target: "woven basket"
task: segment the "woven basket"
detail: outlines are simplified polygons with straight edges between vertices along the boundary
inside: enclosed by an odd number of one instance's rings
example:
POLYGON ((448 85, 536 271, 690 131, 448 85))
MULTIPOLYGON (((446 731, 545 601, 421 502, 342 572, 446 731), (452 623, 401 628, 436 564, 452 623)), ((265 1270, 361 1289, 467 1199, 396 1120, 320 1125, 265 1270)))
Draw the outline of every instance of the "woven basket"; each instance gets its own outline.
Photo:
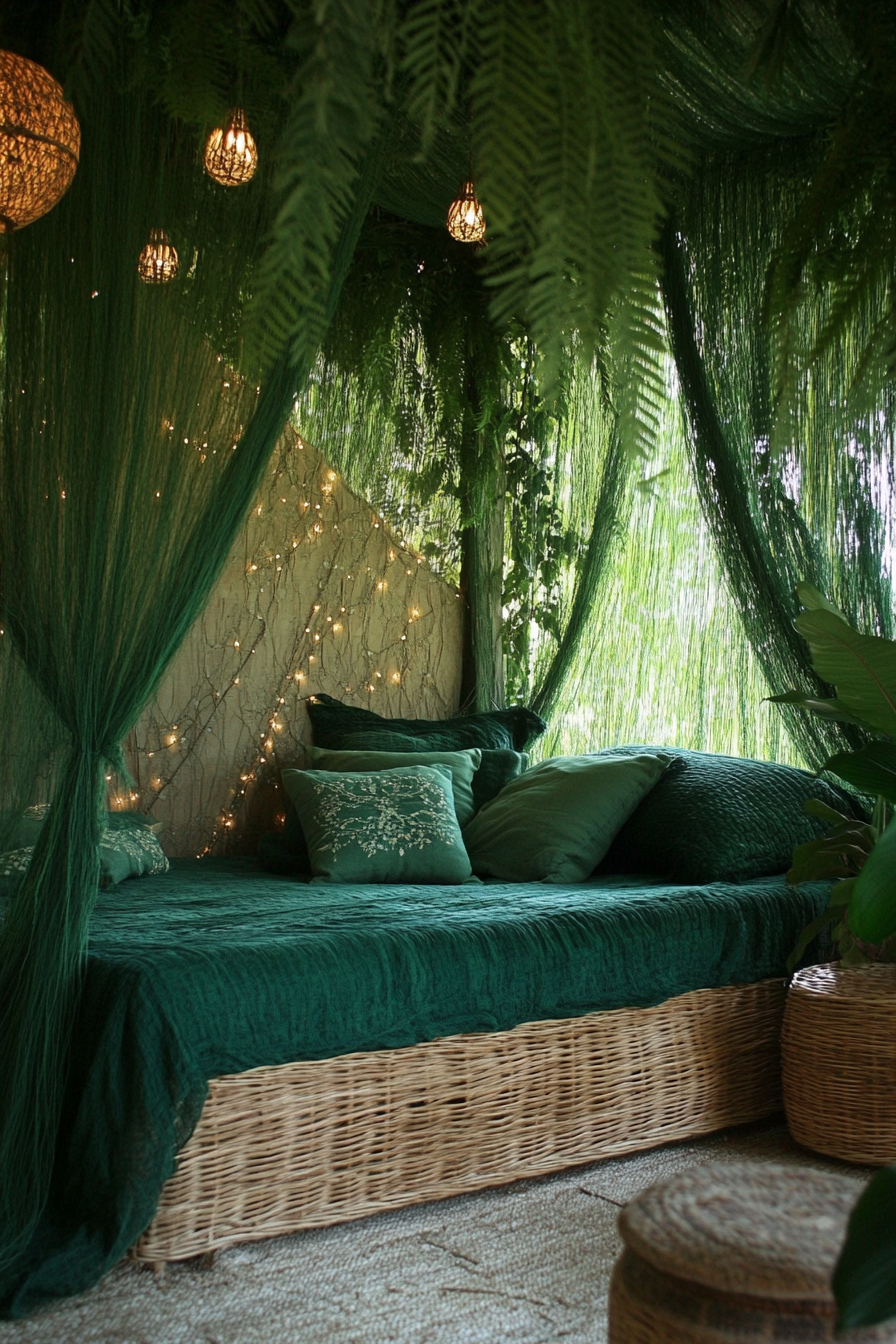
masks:
POLYGON ((848 969, 829 964, 798 972, 788 992, 782 1039, 784 1101, 793 1138, 814 1151, 860 1164, 886 1164, 896 1161, 896 965, 848 969))
POLYGON ((818 1341, 896 1341, 894 1323, 835 1335, 836 1307, 829 1281, 845 1234, 848 1217, 863 1186, 857 1178, 767 1164, 720 1164, 692 1168, 644 1192, 623 1210, 618 1223, 626 1249, 614 1268, 609 1299, 609 1344, 749 1344, 818 1341))
POLYGON ((783 1004, 783 984, 776 980, 753 985, 695 991, 652 1008, 615 1011, 526 1025, 504 1032, 455 1036, 411 1047, 259 1069, 212 1080, 202 1117, 161 1197, 156 1218, 131 1252, 138 1259, 158 1262, 195 1256, 223 1246, 330 1224, 397 1207, 466 1192, 754 1120, 780 1109, 779 1033, 783 1004))

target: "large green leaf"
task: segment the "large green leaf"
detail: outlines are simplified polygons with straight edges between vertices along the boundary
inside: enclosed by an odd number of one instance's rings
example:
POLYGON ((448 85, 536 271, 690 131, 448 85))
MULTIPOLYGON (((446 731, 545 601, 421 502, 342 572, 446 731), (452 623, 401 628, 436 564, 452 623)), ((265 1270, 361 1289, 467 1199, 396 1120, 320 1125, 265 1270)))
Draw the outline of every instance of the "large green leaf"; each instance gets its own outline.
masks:
POLYGON ((869 726, 866 720, 857 716, 849 707, 839 700, 833 699, 829 700, 814 698, 797 691, 789 691, 779 695, 769 696, 767 700, 773 703, 795 705, 807 709, 820 717, 837 721, 851 723, 864 727, 869 726))
POLYGON ((876 730, 896 738, 896 642, 875 636, 864 636, 853 630, 838 614, 826 609, 804 611, 796 620, 796 627, 809 643, 814 668, 821 677, 836 686, 838 701, 855 716, 876 730))
POLYGON ((796 594, 802 606, 807 610, 825 610, 831 613, 846 623, 846 619, 840 610, 833 605, 815 586, 805 580, 797 585, 796 594))
POLYGON ((896 933, 896 822, 892 821, 872 850, 857 880, 850 903, 849 927, 856 936, 866 942, 877 945, 896 933))
POLYGON ((896 1315, 896 1167, 891 1166, 879 1172, 865 1189, 850 1217, 846 1242, 834 1273, 833 1285, 839 1311, 838 1325, 843 1328, 872 1325, 896 1315))
POLYGON ((876 742, 854 752, 839 753, 827 759, 823 768, 868 794, 884 796, 890 804, 896 804, 896 743, 876 742))

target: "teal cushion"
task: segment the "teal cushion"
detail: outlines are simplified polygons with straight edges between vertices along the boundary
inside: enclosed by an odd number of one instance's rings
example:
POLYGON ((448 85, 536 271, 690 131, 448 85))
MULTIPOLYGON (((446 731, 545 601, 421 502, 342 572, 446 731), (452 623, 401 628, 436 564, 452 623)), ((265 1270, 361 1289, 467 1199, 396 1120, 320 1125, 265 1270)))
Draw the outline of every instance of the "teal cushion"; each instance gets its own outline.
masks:
MULTIPOLYGON (((526 753, 507 748, 480 748, 481 762, 472 780, 472 800, 474 813, 498 794, 507 783, 528 768, 529 757, 526 753)), ((371 731, 365 733, 347 734, 340 739, 340 749, 348 751, 360 751, 365 750, 407 754, 428 752, 427 739, 390 731, 371 731)))
MULTIPOLYGON (((109 813, 107 830, 101 835, 99 843, 100 873, 100 887, 106 888, 130 878, 168 872, 168 861, 155 835, 144 823, 133 819, 135 814, 123 814, 109 813)), ((19 877, 26 871, 33 853, 33 845, 13 849, 0 856, 0 878, 19 877)))
POLYGON ((584 881, 607 851, 615 834, 654 785, 668 764, 668 758, 657 754, 645 754, 627 758, 563 757, 548 759, 511 781, 492 802, 486 804, 464 831, 464 839, 475 873, 511 881, 545 881, 559 884, 584 881))
POLYGON ((312 746, 307 749, 309 768, 332 771, 365 773, 416 765, 442 765, 449 770, 452 780, 454 804, 458 822, 461 827, 474 816, 473 781, 482 759, 482 751, 477 748, 449 752, 427 751, 415 752, 364 750, 334 750, 312 746))
POLYGON ((295 805, 307 842, 313 871, 317 880, 345 883, 455 883, 467 881, 472 872, 455 813, 451 774, 445 766, 415 766, 365 773, 283 769, 283 785, 295 805))
MULTIPOLYGON (((400 733, 426 741, 423 746, 415 746, 415 750, 458 750, 474 747, 523 751, 536 738, 544 733, 547 725, 538 715, 521 706, 469 715, 459 715, 443 720, 387 719, 369 710, 346 705, 326 694, 318 694, 306 700, 315 745, 335 749, 346 749, 345 736, 372 732, 400 733)), ((352 749, 363 749, 367 743, 353 742, 352 749)), ((376 749, 390 749, 377 742, 376 749)))
POLYGON ((822 835, 826 826, 803 813, 803 802, 817 797, 837 810, 858 816, 855 798, 807 772, 781 764, 673 748, 624 746, 607 748, 595 758, 660 751, 671 757, 672 764, 620 831, 601 865, 601 872, 659 874, 687 884, 738 881, 785 872, 790 866, 793 849, 822 835))

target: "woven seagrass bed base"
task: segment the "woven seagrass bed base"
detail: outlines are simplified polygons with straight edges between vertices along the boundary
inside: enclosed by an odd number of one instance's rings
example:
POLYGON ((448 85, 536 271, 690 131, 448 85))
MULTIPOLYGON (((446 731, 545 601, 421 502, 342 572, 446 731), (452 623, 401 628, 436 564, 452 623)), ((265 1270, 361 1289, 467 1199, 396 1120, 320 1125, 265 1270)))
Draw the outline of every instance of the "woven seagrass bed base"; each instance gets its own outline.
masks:
POLYGON ((153 1263, 187 1258, 243 1241, 272 1237, 546 1173, 759 1119, 781 1109, 779 1040, 784 998, 781 980, 687 993, 653 1008, 610 1011, 569 1019, 529 1023, 505 1032, 451 1036, 417 1046, 258 1069, 214 1079, 198 1126, 179 1156, 178 1168, 163 1189, 157 1214, 130 1254, 153 1263))

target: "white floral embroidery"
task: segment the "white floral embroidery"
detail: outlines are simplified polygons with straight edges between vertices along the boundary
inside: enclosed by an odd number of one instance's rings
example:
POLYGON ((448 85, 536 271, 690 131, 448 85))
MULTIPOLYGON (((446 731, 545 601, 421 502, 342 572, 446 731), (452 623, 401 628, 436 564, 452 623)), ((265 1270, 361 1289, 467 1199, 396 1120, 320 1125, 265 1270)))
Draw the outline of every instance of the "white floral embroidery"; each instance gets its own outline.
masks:
POLYGON ((9 851, 0 856, 0 877, 10 877, 25 872, 29 866, 33 850, 31 846, 9 851))
POLYGON ((105 850, 112 858, 118 852, 124 851, 136 866, 135 873, 141 875, 152 875, 168 871, 169 863, 155 836, 142 826, 128 826, 106 831, 100 839, 99 848, 101 861, 105 850))
MULTIPOLYGON (((99 849, 101 861, 114 862, 117 854, 124 852, 131 861, 133 875, 151 875, 168 872, 169 863, 155 836, 141 825, 106 831, 100 838, 99 849)), ((31 860, 33 847, 14 849, 0 856, 0 877, 10 877, 26 872, 31 860)))
POLYGON ((325 782, 314 782, 313 787, 320 803, 319 820, 329 833, 329 841, 320 847, 321 852, 331 852, 335 858, 341 850, 356 842, 369 858, 379 851, 396 851, 402 857, 409 848, 421 849, 437 840, 450 847, 456 846, 454 817, 443 790, 422 775, 409 775, 381 772, 371 778, 352 778, 336 775, 325 782))

